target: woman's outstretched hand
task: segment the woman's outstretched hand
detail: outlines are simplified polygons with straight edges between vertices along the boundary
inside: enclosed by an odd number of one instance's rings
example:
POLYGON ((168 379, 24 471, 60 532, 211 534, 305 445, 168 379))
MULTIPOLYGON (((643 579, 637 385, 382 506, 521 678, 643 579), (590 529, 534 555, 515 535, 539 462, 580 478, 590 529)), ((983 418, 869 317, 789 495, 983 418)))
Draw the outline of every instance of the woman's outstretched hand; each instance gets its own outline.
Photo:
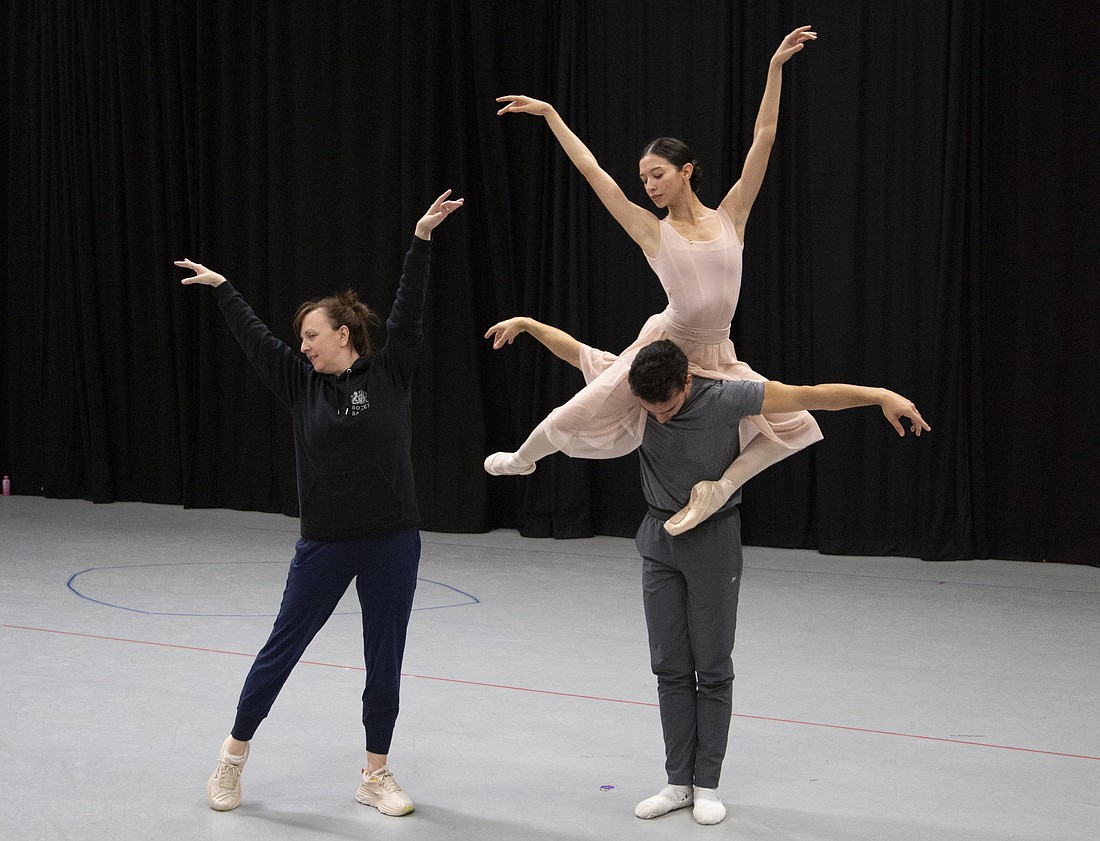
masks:
POLYGON ((499 97, 495 101, 508 103, 497 111, 498 116, 508 113, 525 113, 544 116, 553 110, 549 103, 521 95, 508 95, 499 97))
POLYGON ((783 40, 772 59, 773 63, 783 64, 795 54, 803 49, 806 42, 817 39, 817 33, 812 31, 810 26, 806 25, 798 28, 787 35, 783 40))
POLYGON ((415 235, 421 239, 430 240, 432 231, 454 211, 463 206, 465 199, 447 200, 452 191, 448 189, 436 199, 422 218, 416 224, 415 235))
POLYGON ((883 389, 883 395, 879 403, 884 415, 900 436, 904 436, 905 432, 901 419, 906 417, 910 423, 910 430, 915 436, 920 437, 922 431, 930 432, 931 428, 924 420, 911 400, 897 393, 883 389))
POLYGON ((528 331, 528 318, 520 316, 511 318, 497 323, 486 332, 484 338, 493 340, 493 349, 498 350, 506 344, 511 344, 518 335, 528 331))
POLYGON ((173 262, 179 267, 192 270, 196 275, 184 278, 180 281, 183 285, 198 284, 208 285, 215 287, 226 281, 226 277, 207 269, 202 265, 187 259, 173 262))

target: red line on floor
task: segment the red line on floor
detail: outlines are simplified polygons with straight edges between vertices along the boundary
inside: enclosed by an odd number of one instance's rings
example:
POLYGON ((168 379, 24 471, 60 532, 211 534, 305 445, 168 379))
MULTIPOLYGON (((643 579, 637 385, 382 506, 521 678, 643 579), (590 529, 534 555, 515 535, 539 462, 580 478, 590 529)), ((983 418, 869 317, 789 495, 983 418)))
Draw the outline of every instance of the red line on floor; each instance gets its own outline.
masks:
MULTIPOLYGON (((968 740, 932 736, 774 717, 733 713, 733 717, 762 721, 848 731, 869 734, 880 735, 1039 754, 1060 757, 1100 761, 1100 756, 1084 755, 968 740)), ((403 677, 481 687, 588 700, 652 707, 657 708, 657 703, 588 695, 485 682, 406 673, 402 673, 403 677)), ((210 648, 140 640, 16 625, 4 624, 4 628, 108 641, 245 657, 254 657, 255 653, 240 652, 210 648)), ((365 671, 364 667, 304 660, 299 660, 301 664, 348 670, 365 671)))

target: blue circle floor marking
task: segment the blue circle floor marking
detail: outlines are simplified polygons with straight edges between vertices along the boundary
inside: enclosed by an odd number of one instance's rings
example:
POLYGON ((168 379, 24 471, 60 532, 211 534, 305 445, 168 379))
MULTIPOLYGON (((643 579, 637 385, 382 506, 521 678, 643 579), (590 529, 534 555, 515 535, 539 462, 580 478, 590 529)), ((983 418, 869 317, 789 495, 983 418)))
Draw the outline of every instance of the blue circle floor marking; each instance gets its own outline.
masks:
MULTIPOLYGON (((147 615, 193 617, 272 617, 276 612, 250 613, 234 612, 229 608, 233 593, 250 592, 255 599, 269 598, 269 603, 279 604, 286 578, 249 574, 247 568, 277 566, 285 570, 286 562, 190 562, 99 567, 93 567, 74 573, 67 581, 67 588, 83 600, 115 609, 147 615), (219 575, 201 574, 175 583, 158 573, 170 567, 218 567, 219 575), (226 609, 210 610, 216 605, 224 605, 226 609)), ((467 606, 480 603, 480 599, 446 583, 418 577, 413 610, 418 611, 467 606)), ((355 604, 356 610, 335 610, 332 616, 360 614, 352 587, 342 600, 355 604)))

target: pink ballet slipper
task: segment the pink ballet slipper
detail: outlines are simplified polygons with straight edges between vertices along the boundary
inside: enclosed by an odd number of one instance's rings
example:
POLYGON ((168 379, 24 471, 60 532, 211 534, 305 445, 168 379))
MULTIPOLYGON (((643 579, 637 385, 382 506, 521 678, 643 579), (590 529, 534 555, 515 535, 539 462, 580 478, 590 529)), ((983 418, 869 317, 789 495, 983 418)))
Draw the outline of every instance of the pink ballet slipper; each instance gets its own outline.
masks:
POLYGON ((729 499, 737 489, 732 483, 724 479, 713 481, 701 481, 693 486, 688 504, 664 523, 664 529, 671 535, 675 536, 692 529, 718 511, 729 499))

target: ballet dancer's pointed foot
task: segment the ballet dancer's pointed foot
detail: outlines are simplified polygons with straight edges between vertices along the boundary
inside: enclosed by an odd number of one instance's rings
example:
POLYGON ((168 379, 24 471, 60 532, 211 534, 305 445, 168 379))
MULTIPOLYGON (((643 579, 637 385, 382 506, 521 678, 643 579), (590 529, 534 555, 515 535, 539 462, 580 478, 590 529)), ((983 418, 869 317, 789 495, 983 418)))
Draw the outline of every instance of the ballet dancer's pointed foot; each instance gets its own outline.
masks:
POLYGON ((536 468, 536 463, 528 462, 518 458, 515 453, 503 452, 497 452, 487 457, 484 462, 484 468, 487 473, 494 476, 509 475, 530 475, 536 468))
POLYGON ((713 481, 701 481, 693 486, 688 504, 664 523, 665 530, 671 535, 675 536, 694 528, 720 509, 729 499, 737 489, 732 483, 724 479, 713 481))

